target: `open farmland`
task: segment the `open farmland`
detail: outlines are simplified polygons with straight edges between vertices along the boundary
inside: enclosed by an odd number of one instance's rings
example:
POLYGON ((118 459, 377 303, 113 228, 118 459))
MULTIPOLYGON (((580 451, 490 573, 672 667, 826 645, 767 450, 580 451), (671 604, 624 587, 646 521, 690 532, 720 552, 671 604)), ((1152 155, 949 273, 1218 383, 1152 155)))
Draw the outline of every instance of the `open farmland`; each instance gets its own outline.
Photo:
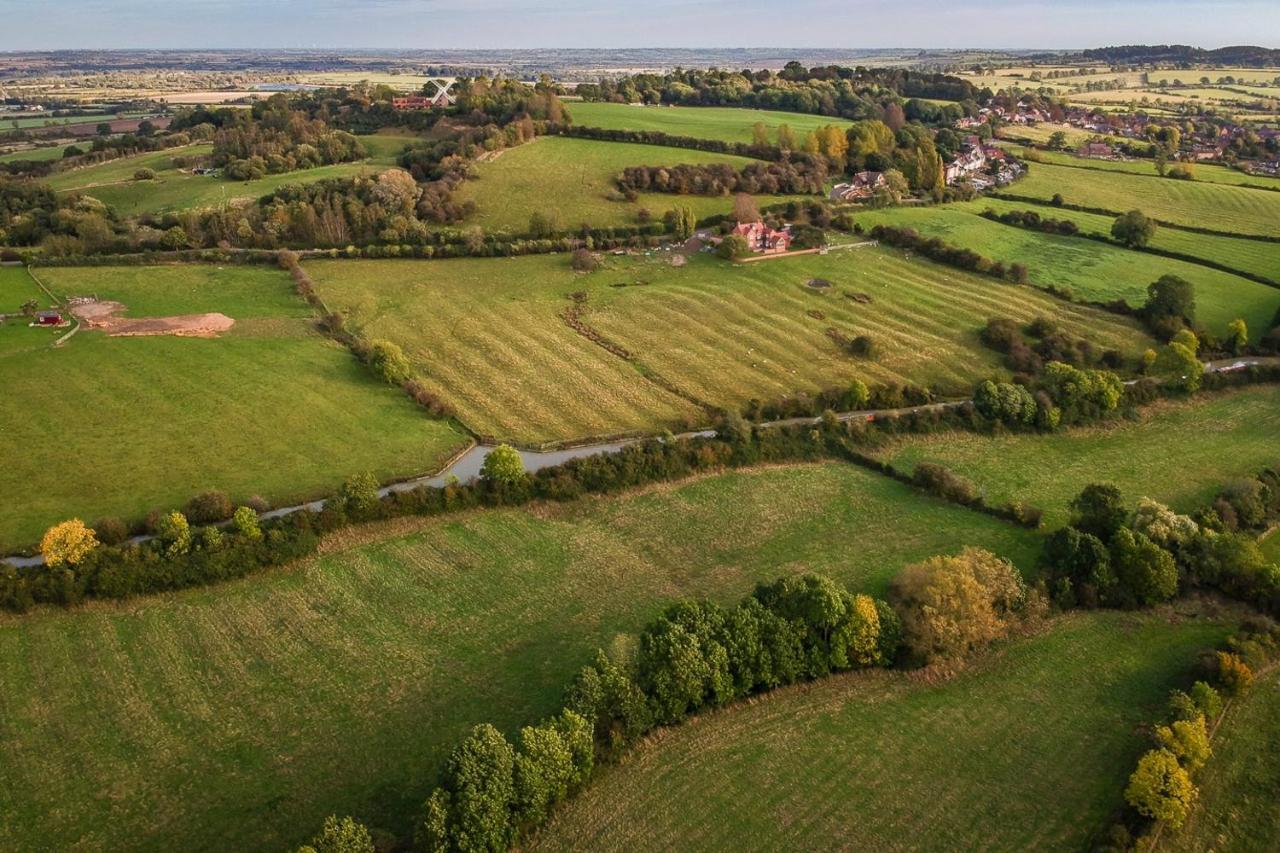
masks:
POLYGON ((1066 203, 1122 212, 1136 208, 1158 220, 1230 233, 1251 235, 1280 236, 1280 193, 1194 181, 1180 181, 1055 165, 1032 163, 1028 174, 1006 190, 1011 194, 1049 200, 1056 194, 1061 194, 1066 203))
MULTIPOLYGON (((267 573, 214 588, 66 612, 48 611, 19 618, 0 615, 0 787, 0 846, 156 850, 286 849, 302 842, 329 813, 349 814, 405 837, 448 751, 473 724, 491 720, 509 733, 558 707, 564 682, 599 648, 638 630, 672 601, 693 595, 727 603, 748 594, 755 583, 805 569, 822 572, 858 588, 880 592, 903 564, 975 544, 1009 555, 1025 570, 1035 561, 1036 534, 911 492, 902 485, 849 465, 823 464, 731 473, 614 497, 514 510, 488 511, 351 533, 368 544, 328 544, 326 555, 288 571, 267 573)), ((1171 657, 1183 641, 1168 635, 1171 657)))
POLYGON ((1274 747, 1280 740, 1280 674, 1274 671, 1256 681, 1251 692, 1236 701, 1213 741, 1213 754, 1199 776, 1200 797, 1184 827, 1176 831, 1166 828, 1157 849, 1197 853, 1208 850, 1255 851, 1262 853, 1274 849, 1275 839, 1280 838, 1280 811, 1276 807, 1276 793, 1280 788, 1280 757, 1274 747))
POLYGON ((847 126, 850 122, 840 118, 779 111, 712 107, 648 106, 599 102, 574 102, 566 105, 575 125, 617 130, 656 131, 672 135, 746 143, 753 143, 753 127, 758 121, 766 125, 770 143, 777 144, 777 127, 786 124, 802 139, 808 132, 828 125, 847 126))
MULTIPOLYGON (((1219 263, 1244 272, 1280 281, 1280 243, 1192 232, 1176 228, 1159 227, 1149 245, 1153 248, 1192 256, 1219 263)), ((999 212, 1034 210, 1042 217, 1075 222, 1081 232, 1109 236, 1115 217, 1081 212, 1039 204, 988 197, 952 206, 956 209, 979 213, 989 208, 999 212)), ((1148 262, 1155 259, 1148 255, 1148 262)))
MULTIPOLYGON (((1082 158, 1069 153, 1050 151, 1036 151, 1037 155, 1047 164, 1138 175, 1160 179, 1153 160, 1141 159, 1114 160, 1082 158)), ((1252 185, 1280 191, 1280 178, 1263 175, 1252 175, 1237 169, 1209 163, 1190 163, 1186 164, 1170 163, 1170 169, 1180 165, 1191 170, 1195 182, 1199 182, 1237 186, 1252 185)), ((1167 178, 1163 180, 1175 181, 1179 179, 1167 178)), ((1033 170, 1037 164, 1032 162, 1033 170)))
MULTIPOLYGON (((563 137, 545 137, 505 151, 476 167, 477 177, 464 183, 455 194, 459 201, 473 200, 479 209, 471 221, 488 229, 525 233, 535 212, 548 216, 559 230, 572 230, 585 223, 595 228, 636 224, 639 210, 648 209, 656 218, 677 205, 690 207, 699 219, 731 211, 730 197, 643 193, 635 203, 610 198, 617 195, 614 179, 626 166, 728 163, 739 169, 754 161, 746 158, 688 149, 563 137)), ((760 196, 762 204, 780 203, 795 196, 760 196)))
POLYGON ((1090 482, 1109 482, 1117 485, 1131 502, 1145 495, 1187 513, 1207 503, 1231 478, 1248 475, 1280 463, 1280 387, 1266 386, 1254 389, 1225 392, 1187 402, 1166 402, 1143 409, 1137 419, 1040 436, 1018 435, 995 437, 953 433, 902 439, 881 450, 880 455, 908 472, 921 462, 936 462, 975 482, 992 503, 1026 501, 1045 510, 1045 525, 1050 529, 1067 522, 1068 504, 1090 482))
POLYGON ((565 256, 430 261, 307 262, 307 266, 329 307, 346 312, 367 337, 392 339, 403 347, 428 385, 455 406, 462 421, 479 433, 533 442, 705 423, 710 417, 686 400, 692 398, 714 406, 739 408, 750 400, 845 386, 852 379, 936 384, 965 393, 977 379, 1003 373, 998 355, 980 345, 977 332, 993 314, 1028 320, 1040 313, 1057 318, 1065 329, 1134 356, 1150 341, 1130 321, 1058 301, 1027 287, 1010 286, 878 249, 862 248, 737 266, 700 253, 683 266, 672 266, 669 255, 609 257, 604 268, 588 275, 573 273, 565 256), (631 355, 630 361, 577 333, 561 318, 575 292, 583 293, 582 320, 631 355), (854 360, 828 335, 831 328, 848 337, 869 333, 880 350, 873 359, 854 360), (806 284, 817 277, 833 285, 823 291, 806 284))
POLYGON ((325 179, 367 174, 394 165, 398 154, 416 137, 381 135, 360 137, 370 156, 358 162, 336 164, 272 175, 249 181, 224 180, 220 177, 194 175, 178 169, 173 158, 208 156, 212 151, 212 144, 200 144, 123 158, 54 175, 46 182, 57 191, 79 190, 111 206, 121 215, 132 216, 215 206, 225 202, 258 198, 288 184, 309 183, 325 179), (153 180, 136 181, 134 173, 141 168, 150 168, 157 174, 153 180))
POLYGON ((467 440, 449 425, 428 419, 400 390, 377 384, 347 351, 312 331, 309 308, 293 296, 287 275, 270 268, 183 266, 179 267, 69 268, 41 270, 41 276, 56 294, 97 296, 126 304, 130 318, 220 312, 236 320, 231 331, 215 338, 159 336, 109 337, 102 332, 82 330, 62 348, 51 349, 52 334, 13 323, 0 326, 0 385, 10 399, 30 402, 0 408, 0 489, 6 496, 6 511, 0 515, 0 553, 33 544, 48 525, 76 515, 88 521, 107 515, 138 519, 150 510, 175 508, 199 492, 219 488, 241 501, 255 494, 277 503, 333 491, 349 473, 370 470, 383 479, 430 471, 467 440))
POLYGON ((46 146, 41 147, 21 149, 7 153, 0 154, 0 162, 31 161, 40 162, 61 159, 67 146, 46 146))
POLYGON ((868 672, 834 677, 804 688, 789 688, 654 736, 561 810, 529 847, 533 849, 622 851, 685 849, 912 849, 1081 850, 1122 804, 1125 779, 1146 744, 1136 728, 1161 707, 1171 686, 1182 683, 1198 649, 1223 638, 1229 628, 1212 619, 1169 614, 1095 613, 1059 617, 1044 634, 1012 643, 952 678, 935 684, 900 673, 868 672))
MULTIPOLYGON (((1145 301, 1147 286, 1164 274, 1174 274, 1192 282, 1196 289, 1196 319, 1214 334, 1223 335, 1230 320, 1243 316, 1255 340, 1265 334, 1280 305, 1280 289, 1211 268, 1076 237, 1053 235, 991 221, 976 214, 987 204, 981 200, 964 207, 904 207, 861 213, 855 218, 866 228, 879 224, 908 227, 1005 262, 1027 264, 1031 281, 1040 286, 1069 286, 1076 296, 1095 301, 1122 299, 1137 307, 1145 301)), ((1280 249, 1280 244, 1258 243, 1267 249, 1280 249)), ((1046 217, 1055 212, 1046 208, 1046 217)))
POLYGON ((24 266, 0 266, 0 313, 16 312, 24 304, 31 300, 35 300, 41 308, 49 307, 51 300, 37 285, 24 266))
POLYGON ((1066 134, 1068 145, 1078 146, 1092 138, 1096 134, 1065 124, 1044 122, 1036 125, 1005 125, 998 130, 997 137, 1007 139, 1027 140, 1040 144, 1047 144, 1049 139, 1054 133, 1059 132, 1066 134))

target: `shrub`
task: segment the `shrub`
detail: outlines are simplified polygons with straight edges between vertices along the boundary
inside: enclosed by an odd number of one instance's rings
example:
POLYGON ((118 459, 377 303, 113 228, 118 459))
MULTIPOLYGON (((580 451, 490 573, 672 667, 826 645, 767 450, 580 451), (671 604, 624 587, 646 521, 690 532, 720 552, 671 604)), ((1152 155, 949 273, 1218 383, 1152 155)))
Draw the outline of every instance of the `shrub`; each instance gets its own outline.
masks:
POLYGON ((384 340, 374 340, 370 346, 369 355, 369 364, 376 374, 389 384, 401 384, 410 378, 412 371, 409 361, 399 346, 392 342, 384 340))
POLYGON ((1169 725, 1156 727, 1154 737, 1158 746, 1173 753, 1188 773, 1194 773, 1201 768, 1211 755, 1205 717, 1199 713, 1189 720, 1176 720, 1169 725))
POLYGON ((297 853, 375 853, 375 847, 368 829, 350 817, 345 817, 340 820, 332 814, 325 821, 320 832, 315 836, 309 844, 298 848, 297 853))
POLYGON ((185 506, 185 514, 190 521, 199 524, 209 524, 223 521, 231 517, 234 508, 232 503, 225 493, 218 491, 209 491, 193 497, 185 506))
POLYGON ((1153 819, 1166 821, 1175 828, 1181 825, 1195 800, 1197 792, 1186 770, 1180 765, 1176 756, 1167 749, 1154 749, 1143 755, 1130 779, 1125 792, 1126 800, 1141 814, 1153 819))
POLYGON ((921 462, 916 466, 911 479, 916 486, 931 494, 956 503, 971 505, 981 501, 977 486, 970 481, 956 474, 943 466, 932 463, 921 462))
POLYGON ((1233 697, 1243 695, 1253 684, 1253 673, 1249 666, 1235 653, 1219 651, 1216 655, 1217 673, 1217 678, 1225 695, 1233 697))
POLYGON ((1190 692, 1190 697, 1194 702, 1199 711, 1209 720, 1215 720, 1223 711, 1223 701, 1218 691, 1204 681, 1195 681, 1190 692))
POLYGON ((379 506, 379 485, 375 476, 370 471, 350 475, 342 485, 337 502, 345 512, 357 518, 369 517, 379 506))
POLYGON ((717 249, 717 253, 719 257, 730 260, 736 260, 745 257, 750 254, 750 249, 746 240, 742 237, 738 235, 730 235, 723 238, 717 249))
POLYGON ((41 540, 40 551, 47 565, 53 568, 76 565, 82 562, 99 544, 93 530, 88 528, 80 519, 72 519, 53 526, 47 530, 41 540))
POLYGON ((239 534, 250 541, 258 541, 263 538, 257 511, 248 506, 241 506, 235 510, 232 519, 233 525, 239 534))
POLYGON ((1094 536, 1104 542, 1109 542, 1114 533, 1124 526, 1128 515, 1120 490, 1112 484, 1100 484, 1095 483, 1086 486, 1077 497, 1073 499, 1069 505, 1072 512, 1072 526, 1083 532, 1094 536))
POLYGON ((1010 563, 984 550, 967 547, 958 557, 938 557, 906 567, 893 582, 891 598, 902 617, 905 644, 917 658, 926 661, 961 657, 1008 633, 1016 622, 1026 597, 1026 589, 1021 577, 1010 563))
POLYGON ((149 168, 140 168, 135 171, 133 177, 135 181, 146 181, 153 180, 156 176, 155 171, 149 168))
POLYGON ((93 530, 98 540, 102 545, 113 546, 121 544, 129 538, 129 528, 123 520, 117 517, 104 517, 94 523, 93 530))
POLYGON ((571 261, 571 265, 574 270, 581 272, 592 272, 599 268, 600 263, 595 254, 585 248, 579 248, 574 250, 571 261))
POLYGON ((862 358, 871 358, 875 356, 876 350, 876 346, 874 340, 871 336, 863 334, 855 337, 851 339, 848 345, 848 351, 853 355, 862 358))
POLYGON ((525 477, 524 463, 519 451, 507 444, 503 444, 494 448, 486 456, 481 468, 481 477, 488 481, 510 485, 521 482, 525 477))
POLYGON ((165 555, 171 558, 187 553, 191 549, 192 539, 192 533, 186 516, 177 510, 163 515, 159 518, 156 528, 156 535, 165 546, 165 555))

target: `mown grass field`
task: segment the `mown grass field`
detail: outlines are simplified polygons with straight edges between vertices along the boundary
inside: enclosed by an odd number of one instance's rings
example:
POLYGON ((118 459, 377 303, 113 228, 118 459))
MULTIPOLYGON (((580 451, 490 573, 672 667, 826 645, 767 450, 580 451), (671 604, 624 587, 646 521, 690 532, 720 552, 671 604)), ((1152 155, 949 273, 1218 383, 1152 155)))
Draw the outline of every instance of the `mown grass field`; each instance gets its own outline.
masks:
POLYGON ((511 511, 488 511, 349 534, 363 543, 329 543, 327 555, 298 567, 212 588, 115 605, 0 618, 0 787, 0 848, 281 850, 307 839, 328 813, 350 814, 405 838, 446 754, 473 724, 491 720, 509 733, 558 707, 563 685, 597 648, 638 630, 670 602, 693 595, 730 603, 749 593, 756 582, 811 569, 878 593, 903 564, 975 543, 1009 556, 1025 569, 1035 561, 1036 534, 914 493, 900 484, 853 467, 833 463, 729 473, 626 495, 511 511))
POLYGON ((890 445, 880 454, 908 471, 921 461, 940 463, 978 484, 990 502, 1025 501, 1045 509, 1045 526, 1051 529, 1067 522, 1069 501, 1091 482, 1116 483, 1131 503, 1145 495, 1187 513, 1207 503, 1231 478, 1251 474, 1280 462, 1280 387, 1265 387, 1227 392, 1176 403, 1168 402, 1144 409, 1138 419, 1044 436, 1020 435, 993 437, 951 433, 903 440, 890 445))
POLYGON ((1184 851, 1272 851, 1280 840, 1280 809, 1276 809, 1276 795, 1280 788, 1280 760, 1274 745, 1280 741, 1280 674, 1273 672, 1256 681, 1250 693, 1235 702, 1212 744, 1214 753, 1197 778, 1201 796, 1185 825, 1176 831, 1166 828, 1157 849, 1184 851))
POLYGON ((718 107, 645 106, 598 102, 570 102, 567 107, 575 125, 618 130, 657 131, 673 135, 747 143, 753 142, 753 127, 758 121, 765 124, 771 144, 777 144, 777 128, 784 124, 789 126, 802 141, 807 132, 829 125, 848 126, 849 122, 840 118, 779 111, 718 107))
POLYGON ((17 312, 22 305, 30 300, 36 300, 42 308, 50 306, 50 299, 37 285, 23 266, 0 266, 0 313, 17 312))
POLYGON ((83 330, 60 349, 50 347, 54 334, 11 322, 0 328, 0 384, 10 402, 0 412, 0 491, 7 497, 0 518, 0 553, 35 543, 48 525, 72 516, 91 521, 108 514, 136 520, 151 510, 175 508, 200 491, 222 489, 241 501, 256 493, 277 504, 334 490, 348 474, 370 469, 383 480, 432 470, 467 440, 446 423, 429 419, 398 390, 377 383, 347 351, 313 331, 309 308, 294 297, 285 274, 268 268, 187 266, 180 267, 62 268, 40 271, 54 293, 96 295, 123 302, 135 317, 220 311, 237 320, 234 329, 219 338, 111 337, 83 330))
POLYGON ((1182 683, 1198 649, 1222 639, 1228 628, 1216 619, 1167 614, 1097 613, 1058 617, 1040 636, 1014 641, 950 679, 933 684, 898 673, 873 672, 834 677, 806 688, 794 688, 702 718, 651 739, 562 809, 530 848, 543 850, 796 849, 877 849, 1084 850, 1122 804, 1125 780, 1146 744, 1136 728, 1160 709, 1171 686, 1182 683))
POLYGON ((329 307, 345 311, 367 336, 396 340, 415 363, 424 381, 456 407, 463 422, 478 432, 533 443, 634 430, 704 424, 709 417, 687 399, 738 409, 753 397, 769 401, 785 394, 844 386, 851 380, 935 383, 966 393, 976 379, 1003 372, 998 355, 979 344, 978 331, 992 314, 1028 320, 1040 313, 1055 317, 1069 330, 1134 355, 1150 342, 1130 321, 1049 298, 1029 287, 1016 287, 905 258, 894 251, 864 248, 736 266, 701 253, 679 268, 666 255, 606 257, 605 267, 588 275, 573 273, 565 256, 429 261, 307 262, 307 267, 329 307), (579 290, 587 296, 582 319, 633 355, 630 362, 573 331, 561 317, 579 290), (832 328, 849 337, 871 334, 880 349, 873 359, 853 359, 827 333, 832 328), (815 277, 833 283, 825 292, 806 286, 815 277), (868 294, 869 304, 847 297, 868 294))
POLYGON ((216 206, 223 203, 256 199, 286 185, 372 173, 394 165, 397 155, 414 137, 380 135, 360 137, 370 155, 362 161, 324 166, 274 175, 251 181, 233 181, 211 176, 199 176, 179 171, 174 165, 174 158, 208 155, 212 150, 212 144, 200 144, 119 159, 54 175, 45 181, 57 191, 79 190, 113 207, 121 215, 130 216, 216 206), (145 167, 156 172, 155 180, 134 181, 135 171, 145 167))
MULTIPOLYGON (((1158 227, 1150 246, 1157 248, 1214 261, 1245 272, 1280 280, 1280 244, 1243 238, 1196 233, 1174 228, 1158 227)), ((954 205, 955 208, 980 213, 988 207, 999 212, 1033 210, 1045 218, 1063 219, 1075 222, 1082 232, 1109 235, 1115 217, 1079 212, 1046 205, 988 197, 971 202, 954 205)))
POLYGON ((1092 138, 1095 134, 1066 124, 1044 122, 1033 126, 1029 125, 1008 125, 1001 127, 997 135, 999 138, 1012 139, 1024 139, 1041 144, 1047 144, 1050 137, 1056 132, 1061 132, 1067 135, 1067 145, 1078 146, 1092 138))
MULTIPOLYGON (((732 198, 652 193, 641 194, 635 203, 609 198, 617 192, 613 179, 627 166, 729 163, 739 169, 754 161, 746 158, 689 149, 560 137, 544 137, 501 153, 476 167, 477 177, 464 183, 454 195, 460 201, 472 200, 477 204, 477 213, 469 222, 493 231, 527 232, 534 212, 549 216, 558 230, 573 230, 584 224, 596 227, 636 225, 638 211, 647 208, 656 219, 677 205, 690 207, 699 219, 731 211, 732 198)), ((781 203, 796 196, 760 196, 761 204, 781 203)))
POLYGON ((1011 194, 1050 200, 1057 193, 1068 203, 1121 212, 1137 208, 1153 218, 1173 223, 1207 228, 1225 233, 1280 236, 1280 193, 1195 181, 1181 181, 1039 163, 1032 163, 1028 175, 1006 189, 1011 194))
MULTIPOLYGON (((1160 180, 1173 181, 1177 179, 1160 176, 1156 170, 1154 160, 1138 159, 1118 161, 1100 159, 1082 158, 1066 152, 1036 151, 1046 164, 1145 176, 1160 180)), ((1190 183, 1199 182, 1237 186, 1252 184, 1258 186, 1280 189, 1280 178, 1261 175, 1252 175, 1229 167, 1205 163, 1183 164, 1190 167, 1195 178, 1190 183)), ((1181 164, 1169 163, 1169 169, 1181 164)))
MULTIPOLYGON (((862 212, 854 218, 869 230, 875 223, 908 227, 1007 263, 1020 262, 1028 266, 1031 281, 1040 286, 1068 286, 1076 296, 1095 301, 1122 299, 1134 306, 1141 306, 1147 298, 1147 286, 1164 274, 1174 274, 1192 282, 1196 291, 1196 320, 1216 335, 1224 335, 1229 322, 1238 317, 1244 318, 1255 341, 1267 332, 1280 304, 1280 289, 1204 266, 1075 237, 1052 235, 991 221, 977 215, 989 205, 985 199, 959 206, 899 208, 862 212)), ((1280 250, 1280 245, 1257 242, 1261 253, 1280 250)), ((1054 215, 1047 209, 1043 215, 1054 215)))

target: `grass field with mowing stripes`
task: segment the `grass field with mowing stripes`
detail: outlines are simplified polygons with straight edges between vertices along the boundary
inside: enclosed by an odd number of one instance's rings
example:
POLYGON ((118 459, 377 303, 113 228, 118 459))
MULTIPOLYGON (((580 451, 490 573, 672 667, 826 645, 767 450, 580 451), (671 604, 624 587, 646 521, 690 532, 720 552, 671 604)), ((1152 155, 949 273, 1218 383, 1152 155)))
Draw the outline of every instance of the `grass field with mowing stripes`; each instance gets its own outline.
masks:
POLYGON ((657 131, 671 135, 745 143, 753 142, 753 127, 759 121, 766 126, 770 144, 777 144, 777 127, 787 124, 801 142, 810 131, 830 125, 848 127, 849 121, 840 118, 780 111, 714 107, 646 106, 598 102, 571 102, 566 105, 575 125, 617 130, 657 131))
MULTIPOLYGON (((454 196, 460 201, 472 200, 477 204, 477 213, 467 224, 478 224, 491 231, 527 232, 534 212, 549 216, 557 230, 574 230, 584 224, 596 227, 636 225, 639 210, 648 209, 656 220, 677 205, 690 207, 699 219, 731 211, 731 197, 644 193, 634 202, 609 199, 617 191, 613 179, 627 166, 729 163, 739 169, 755 161, 745 158, 681 148, 559 137, 545 137, 505 151, 476 166, 477 177, 464 183, 454 196)), ((759 196, 760 205, 777 204, 798 196, 759 196)))
MULTIPOLYGON (((1175 252, 1217 262, 1242 271, 1280 281, 1280 244, 1243 238, 1202 234, 1169 227, 1158 227, 1150 245, 1154 248, 1175 252)), ((1075 222, 1082 232, 1109 236, 1114 217, 1068 210, 1047 205, 993 198, 983 198, 970 202, 956 204, 951 207, 977 213, 989 208, 998 212, 1034 210, 1042 217, 1075 222)))
POLYGON ((478 432, 532 443, 620 432, 706 423, 709 417, 688 399, 737 408, 749 400, 846 385, 850 380, 940 383, 965 393, 978 378, 1003 372, 998 355, 979 344, 978 331, 993 314, 1027 320, 1039 314, 1055 317, 1069 330, 1134 356, 1151 342, 1128 320, 1054 300, 1028 287, 1018 287, 907 259, 894 251, 866 248, 736 265, 699 253, 684 266, 672 266, 668 252, 645 256, 607 256, 604 268, 589 274, 573 273, 565 256, 429 261, 338 261, 305 263, 330 308, 344 311, 369 338, 385 337, 401 344, 428 385, 457 408, 462 421, 478 432), (582 321, 633 355, 630 362, 573 331, 561 317, 579 290, 586 298, 582 321), (853 359, 827 333, 830 328, 847 337, 870 334, 880 349, 873 359, 853 359), (833 284, 824 291, 806 286, 815 277, 833 284), (678 396, 644 375, 653 375, 684 393, 678 396))
POLYGON ((344 535, 361 543, 327 542, 325 557, 207 590, 0 619, 0 811, 0 848, 281 851, 308 839, 329 813, 349 814, 405 837, 449 750, 473 724, 492 720, 509 734, 558 707, 565 682, 600 648, 639 630, 669 603, 689 595, 736 602, 758 582, 805 570, 824 572, 856 588, 880 592, 903 564, 973 543, 1009 555, 1025 570, 1035 561, 1037 535, 917 493, 862 469, 833 463, 730 473, 618 496, 505 511, 481 511, 427 522, 412 520, 344 535))
MULTIPOLYGON (((985 199, 963 207, 946 206, 913 208, 903 207, 860 213, 854 218, 868 230, 876 224, 908 227, 1006 263, 1021 262, 1028 267, 1031 281, 1040 286, 1068 286, 1078 298, 1106 302, 1120 298, 1134 306, 1141 306, 1147 298, 1147 286, 1164 274, 1175 274, 1195 285, 1197 321, 1217 336, 1225 335, 1227 323, 1238 317, 1244 318, 1255 342, 1267 332, 1280 304, 1280 289, 1204 266, 1075 237, 1053 235, 988 220, 978 215, 986 205, 985 199)), ((1280 244, 1257 244, 1280 251, 1280 244)))
POLYGON ((1194 181, 1159 180, 1146 177, 1047 164, 1032 163, 1028 175, 1005 189, 1010 194, 1049 200, 1056 194, 1061 194, 1066 203, 1121 212, 1137 208, 1149 216, 1167 222, 1206 228, 1230 234, 1280 236, 1280 193, 1194 181))
POLYGON ((1265 386, 1210 395, 1185 402, 1166 402, 1144 409, 1136 421, 1066 431, 1052 435, 1016 435, 993 437, 951 433, 903 440, 889 446, 881 455, 908 471, 921 461, 940 463, 977 483, 990 503, 1025 500, 1046 510, 1045 525, 1051 529, 1068 521, 1067 504, 1090 482, 1110 482, 1118 485, 1130 503, 1145 495, 1187 513, 1205 504, 1234 477, 1248 475, 1280 462, 1280 386, 1265 386))
POLYGON ((75 515, 89 522, 109 514, 137 520, 152 509, 174 509, 199 492, 220 488, 239 501, 257 493, 276 504, 334 491, 349 473, 370 470, 384 480, 433 470, 467 440, 448 424, 427 418, 400 390, 376 382, 348 351, 313 331, 309 308, 294 296, 285 273, 265 267, 183 267, 63 268, 40 270, 54 293, 96 295, 125 303, 133 317, 221 311, 236 320, 235 328, 219 338, 117 337, 82 330, 59 350, 49 344, 67 330, 33 330, 16 321, 0 326, 0 386, 13 404, 0 409, 0 491, 7 497, 0 518, 0 553, 36 543, 47 526, 75 515))
POLYGON ((560 811, 529 849, 622 851, 688 849, 869 849, 1082 850, 1122 804, 1125 780, 1146 743, 1136 728, 1161 710, 1170 688, 1182 682, 1200 648, 1221 640, 1229 629, 1216 619, 1170 614, 1098 612, 1059 617, 1039 636, 1013 641, 949 679, 934 684, 901 673, 871 672, 839 676, 705 716, 650 739, 560 811))
MULTIPOLYGON (((1120 161, 1085 158, 1081 158, 1066 152, 1036 151, 1046 164, 1144 176, 1181 183, 1189 182, 1159 176, 1153 160, 1137 159, 1120 161)), ((1251 175, 1239 170, 1219 165, 1204 163, 1185 164, 1169 163, 1169 169, 1183 164, 1191 168, 1196 182, 1237 186, 1249 184, 1280 189, 1280 178, 1261 175, 1251 175)))

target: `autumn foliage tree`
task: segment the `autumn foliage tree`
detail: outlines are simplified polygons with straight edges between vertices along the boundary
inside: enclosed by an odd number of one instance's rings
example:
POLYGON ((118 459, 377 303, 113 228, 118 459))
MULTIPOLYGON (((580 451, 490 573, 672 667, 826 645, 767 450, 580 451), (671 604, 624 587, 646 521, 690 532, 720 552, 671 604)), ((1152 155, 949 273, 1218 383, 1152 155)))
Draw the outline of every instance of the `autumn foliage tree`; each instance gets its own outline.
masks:
POLYGON ((75 566, 85 559, 99 544, 94 532, 79 519, 71 519, 49 528, 43 536, 40 547, 40 551, 47 565, 52 567, 75 566))

